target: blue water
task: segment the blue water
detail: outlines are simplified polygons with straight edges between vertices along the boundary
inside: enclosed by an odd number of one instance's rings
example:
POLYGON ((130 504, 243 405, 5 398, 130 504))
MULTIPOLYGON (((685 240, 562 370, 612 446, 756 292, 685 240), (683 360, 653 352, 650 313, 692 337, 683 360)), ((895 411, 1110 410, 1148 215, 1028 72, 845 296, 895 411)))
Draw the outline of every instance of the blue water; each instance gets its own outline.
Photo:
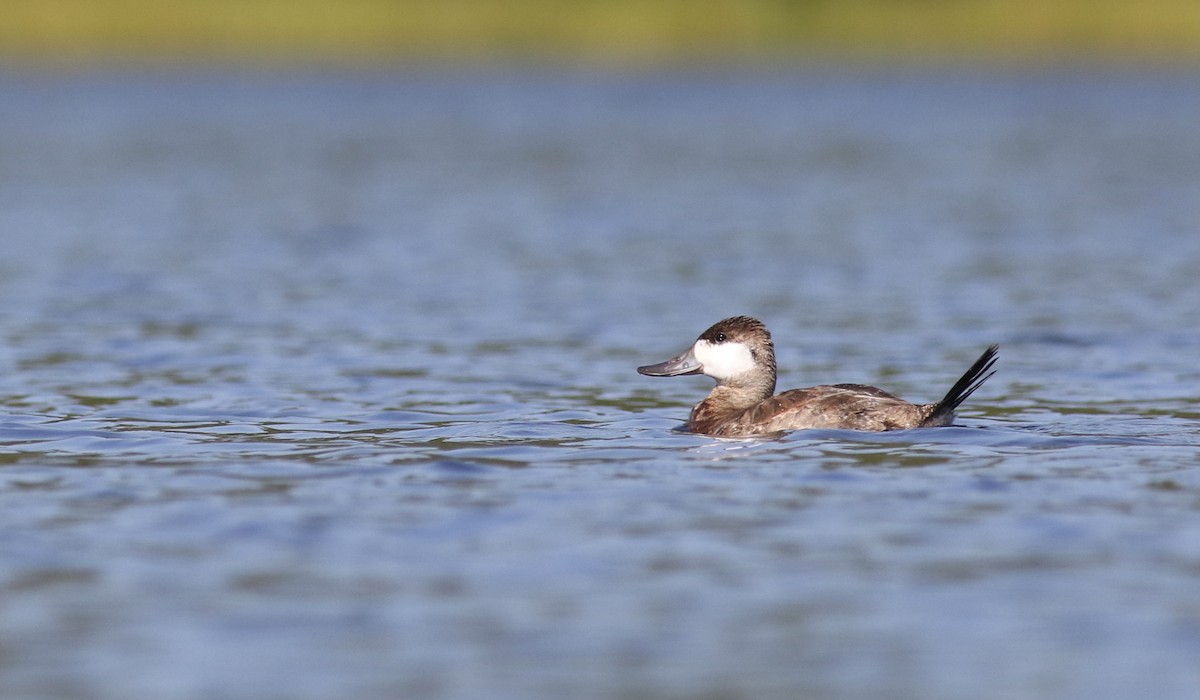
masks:
POLYGON ((762 699, 767 698, 1194 698, 1200 695, 1200 80, 1191 72, 810 71, 695 73, 0 74, 0 695, 6 698, 762 699), (633 367, 667 359, 718 318, 753 313, 774 330, 783 387, 865 381, 916 401, 935 401, 990 342, 1001 343, 1000 371, 963 407, 957 427, 883 434, 814 430, 771 440, 714 440, 677 431, 709 380, 642 378, 633 367))

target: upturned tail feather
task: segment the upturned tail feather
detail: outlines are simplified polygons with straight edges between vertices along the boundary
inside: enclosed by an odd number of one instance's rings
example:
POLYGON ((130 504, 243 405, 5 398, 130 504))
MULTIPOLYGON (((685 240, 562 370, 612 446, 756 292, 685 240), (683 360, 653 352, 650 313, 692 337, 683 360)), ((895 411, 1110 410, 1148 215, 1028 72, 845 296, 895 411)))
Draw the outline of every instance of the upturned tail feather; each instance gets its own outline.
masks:
POLYGON ((994 344, 987 348, 966 373, 954 384, 941 401, 937 403, 928 417, 921 424, 925 426, 945 425, 944 421, 950 418, 959 405, 988 380, 995 372, 992 368, 997 359, 998 345, 994 344))

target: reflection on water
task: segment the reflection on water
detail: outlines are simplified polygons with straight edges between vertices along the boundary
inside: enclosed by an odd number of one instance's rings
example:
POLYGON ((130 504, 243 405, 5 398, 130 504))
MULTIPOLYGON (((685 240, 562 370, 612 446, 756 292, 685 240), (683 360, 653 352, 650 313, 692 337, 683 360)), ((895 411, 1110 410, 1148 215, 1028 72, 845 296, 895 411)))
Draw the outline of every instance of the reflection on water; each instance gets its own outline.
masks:
POLYGON ((646 75, 0 76, 0 335, 0 589, 0 693, 6 697, 811 698, 1194 697, 1200 690, 1199 548, 1200 270, 1200 90, 1188 74, 823 74, 646 75), (632 369, 674 351, 698 329, 735 312, 761 315, 775 333, 783 388, 837 380, 873 383, 915 400, 934 400, 986 343, 1001 342, 1000 372, 963 407, 960 427, 878 435, 816 430, 769 440, 712 440, 677 431, 707 380, 646 381, 632 369))

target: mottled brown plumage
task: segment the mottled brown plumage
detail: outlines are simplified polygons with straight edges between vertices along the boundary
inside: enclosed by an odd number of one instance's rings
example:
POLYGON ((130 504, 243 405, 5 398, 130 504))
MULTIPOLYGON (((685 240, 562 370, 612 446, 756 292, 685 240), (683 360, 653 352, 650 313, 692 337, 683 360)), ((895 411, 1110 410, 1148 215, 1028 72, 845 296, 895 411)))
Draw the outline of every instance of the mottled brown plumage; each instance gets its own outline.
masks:
POLYGON ((991 376, 998 348, 992 344, 939 402, 930 404, 913 404, 874 387, 856 384, 822 385, 775 394, 776 365, 771 334, 759 320, 741 315, 723 320, 706 330, 686 352, 661 364, 638 367, 640 373, 650 376, 705 374, 718 382, 707 397, 693 408, 687 424, 690 431, 713 436, 746 436, 770 434, 788 430, 821 428, 878 431, 950 425, 954 418, 954 410, 991 376))

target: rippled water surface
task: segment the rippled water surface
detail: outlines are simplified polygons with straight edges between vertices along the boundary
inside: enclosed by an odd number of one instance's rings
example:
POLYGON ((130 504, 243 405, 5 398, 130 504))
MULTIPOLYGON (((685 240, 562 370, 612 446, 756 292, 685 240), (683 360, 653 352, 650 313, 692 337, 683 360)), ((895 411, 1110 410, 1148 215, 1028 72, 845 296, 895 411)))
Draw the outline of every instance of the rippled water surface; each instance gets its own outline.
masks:
POLYGON ((716 74, 0 75, 0 694, 7 698, 707 698, 1200 698, 1200 80, 1188 73, 779 73, 716 74), (757 314, 774 330, 784 388, 833 381, 869 382, 914 400, 936 400, 989 342, 1001 343, 1000 372, 964 406, 957 427, 876 435, 824 430, 751 441, 709 439, 677 431, 709 380, 641 378, 632 368, 672 356, 719 317, 757 314))

